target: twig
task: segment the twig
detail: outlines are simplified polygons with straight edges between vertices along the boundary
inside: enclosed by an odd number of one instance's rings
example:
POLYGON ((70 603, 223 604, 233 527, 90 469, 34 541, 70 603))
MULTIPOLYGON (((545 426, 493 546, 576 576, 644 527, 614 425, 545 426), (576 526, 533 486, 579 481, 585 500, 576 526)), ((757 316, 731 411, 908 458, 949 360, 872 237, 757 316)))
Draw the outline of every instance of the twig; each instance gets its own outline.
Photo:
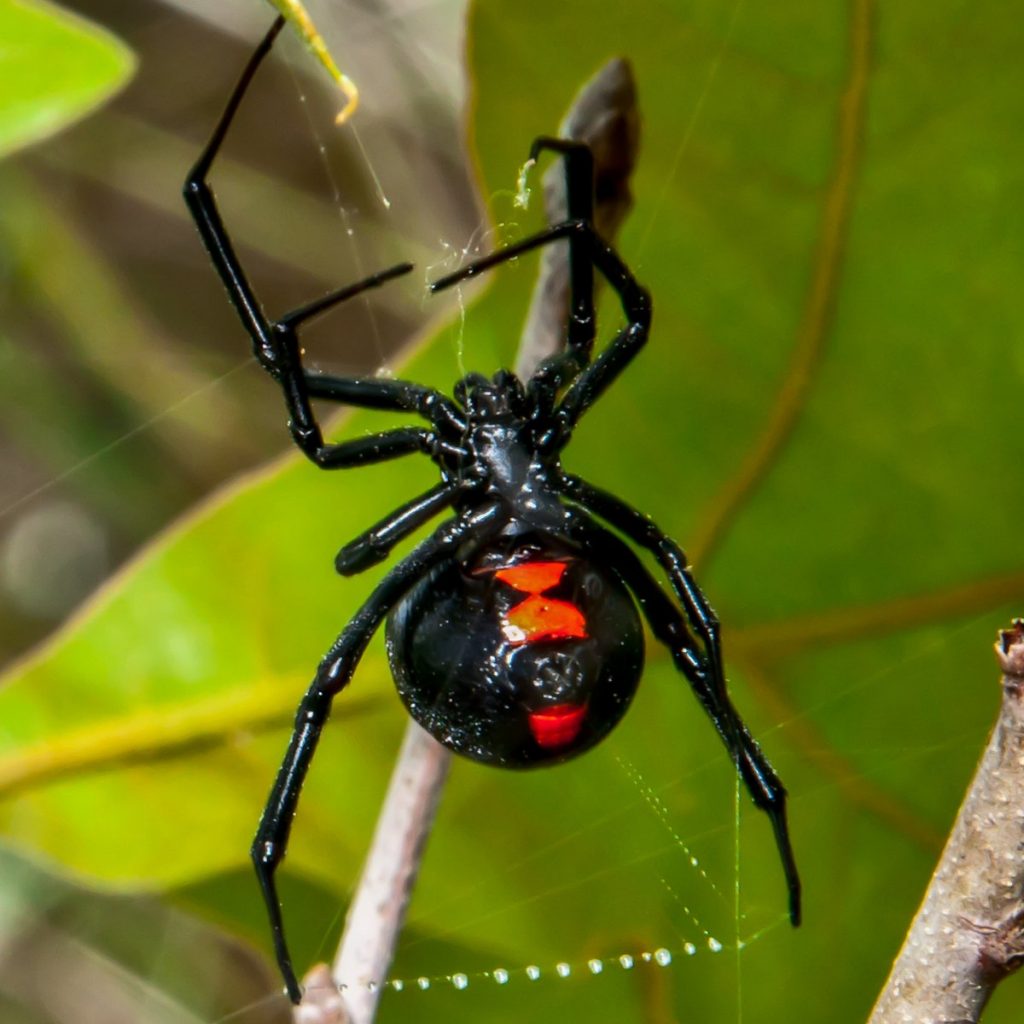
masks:
POLYGON ((969 1024, 977 1021, 997 984, 1024 963, 1024 812, 1020 806, 1024 788, 1024 620, 1017 619, 1009 630, 1002 631, 995 647, 1002 671, 1002 702, 998 720, 916 918, 868 1024, 969 1024))
MULTIPOLYGON (((381 811, 365 866, 351 905, 332 970, 318 964, 304 977, 305 1000, 295 1011, 295 1024, 372 1024, 451 759, 450 753, 412 721, 408 728, 381 811)), ((601 235, 611 241, 631 205, 628 183, 636 158, 640 125, 632 73, 628 62, 618 59, 611 61, 581 89, 560 129, 561 136, 587 142, 594 150, 596 183, 595 221, 601 235)), ((547 246, 523 333, 515 369, 522 378, 528 377, 542 359, 558 351, 563 343, 569 303, 567 249, 564 245, 547 246)), ((550 223, 565 217, 564 170, 556 163, 544 177, 545 211, 550 223)))
POLYGON ((422 852, 430 831, 451 759, 450 753, 414 722, 409 722, 362 874, 348 913, 345 931, 331 971, 353 1024, 373 1021, 382 981, 386 977, 417 874, 422 852))

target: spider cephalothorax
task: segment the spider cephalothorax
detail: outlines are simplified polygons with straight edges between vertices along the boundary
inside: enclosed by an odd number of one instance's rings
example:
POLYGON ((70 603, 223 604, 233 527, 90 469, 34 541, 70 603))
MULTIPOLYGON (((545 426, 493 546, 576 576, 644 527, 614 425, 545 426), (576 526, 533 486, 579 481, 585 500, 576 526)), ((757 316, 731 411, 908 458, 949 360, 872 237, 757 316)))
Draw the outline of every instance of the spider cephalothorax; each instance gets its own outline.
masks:
POLYGON ((528 251, 558 240, 568 241, 571 296, 564 351, 548 360, 525 382, 505 369, 488 378, 471 373, 456 385, 452 398, 412 381, 326 376, 304 368, 297 334, 302 323, 342 301, 412 270, 401 263, 274 320, 264 315, 228 236, 206 178, 250 81, 284 22, 279 18, 248 64, 215 131, 185 183, 185 198, 215 267, 252 341, 256 358, 282 387, 294 442, 321 469, 341 469, 422 452, 438 463, 441 481, 344 546, 335 559, 338 572, 351 576, 388 557, 398 543, 444 511, 450 516, 385 575, 330 648, 300 704, 291 741, 259 825, 251 851, 270 917, 277 956, 291 998, 298 1003, 301 993, 285 940, 274 872, 283 858, 301 788, 334 697, 347 685, 372 634, 387 619, 388 653, 399 692, 412 715, 443 744, 476 760, 514 768, 557 763, 591 748, 619 722, 635 692, 643 664, 642 614, 655 638, 666 647, 714 725, 752 798, 770 819, 785 872, 791 921, 800 923, 800 884, 788 833, 784 787, 730 701, 723 671, 718 620, 694 579, 681 549, 651 521, 619 498, 563 470, 559 456, 579 420, 646 344, 651 320, 651 297, 593 228, 594 159, 585 144, 550 138, 536 139, 530 157, 551 149, 565 160, 569 218, 431 284, 437 292, 528 251), (313 399, 419 415, 427 426, 406 426, 333 444, 325 442, 312 408, 313 399), (627 323, 594 359, 594 271, 603 275, 620 300, 627 323), (669 592, 652 576, 623 536, 657 561, 669 585, 669 592))

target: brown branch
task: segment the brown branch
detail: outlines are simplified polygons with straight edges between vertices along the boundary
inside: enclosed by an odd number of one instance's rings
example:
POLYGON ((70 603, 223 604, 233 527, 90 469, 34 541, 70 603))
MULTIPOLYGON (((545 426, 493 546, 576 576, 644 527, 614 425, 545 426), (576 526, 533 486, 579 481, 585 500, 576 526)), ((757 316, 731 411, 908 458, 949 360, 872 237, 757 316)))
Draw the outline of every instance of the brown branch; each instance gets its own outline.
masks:
POLYGON ((383 984, 391 962, 451 760, 451 753, 415 723, 409 722, 385 798, 360 880, 350 905, 341 941, 331 970, 322 964, 314 967, 304 979, 305 999, 295 1012, 295 1024, 369 1024, 373 1021, 383 984))
POLYGON ((965 1024, 977 1021, 997 984, 1024 962, 1024 821, 1020 798, 1024 790, 1024 620, 1017 619, 1009 630, 1002 631, 996 649, 1002 672, 1002 701, 999 717, 920 908, 886 984, 872 1012, 869 1024, 901 1024, 905 1021, 965 1024))
MULTIPOLYGON (((414 723, 410 721, 378 821, 363 873, 351 904, 333 968, 318 964, 303 978, 304 1000, 294 1011, 295 1024, 372 1024, 451 760, 451 754, 414 723)), ((627 184, 636 156, 639 118, 631 69, 625 60, 612 60, 580 91, 560 129, 562 136, 588 142, 595 153, 596 192, 595 219, 600 233, 611 240, 632 204, 627 184)), ((520 376, 529 376, 542 359, 558 350, 563 343, 568 311, 567 248, 557 244, 546 249, 515 365, 520 376)), ((564 172, 557 163, 545 178, 545 204, 548 221, 565 219, 564 172)))

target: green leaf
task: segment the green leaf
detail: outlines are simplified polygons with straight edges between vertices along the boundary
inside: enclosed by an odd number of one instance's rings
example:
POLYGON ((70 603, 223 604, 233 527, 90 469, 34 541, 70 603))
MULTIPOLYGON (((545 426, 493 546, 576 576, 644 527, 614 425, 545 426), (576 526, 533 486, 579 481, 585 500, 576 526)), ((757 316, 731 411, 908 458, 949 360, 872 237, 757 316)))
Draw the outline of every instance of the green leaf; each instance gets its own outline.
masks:
MULTIPOLYGON (((475 80, 473 138, 486 198, 509 236, 530 230, 511 198, 531 137, 552 130, 579 84, 610 55, 628 54, 638 75, 645 133, 634 210, 618 248, 655 297, 651 345, 581 425, 565 464, 644 509, 694 554, 699 578, 722 617, 733 696, 789 787, 795 848, 806 884, 806 925, 797 932, 785 925, 782 877, 766 821, 737 790, 729 763, 687 687, 652 641, 642 692, 617 734, 586 758, 548 773, 513 774, 457 763, 445 797, 395 970, 404 979, 468 972, 470 989, 386 994, 383 1019, 732 1020, 807 1022, 864 1019, 919 897, 997 706, 994 631, 1022 607, 1024 560, 1017 542, 1024 487, 1020 441, 1023 140, 1020 135, 1024 25, 985 5, 831 6, 648 2, 606 7, 529 1, 474 6, 469 34, 475 80), (622 970, 613 957, 671 948, 675 965, 622 970), (500 965, 516 972, 506 989, 473 974, 500 965), (544 974, 533 986, 520 971, 533 962, 544 974), (588 976, 591 957, 608 962, 600 977, 588 976)), ((318 659, 380 574, 339 581, 330 560, 341 544, 433 480, 429 465, 405 462, 335 478, 291 457, 222 493, 148 549, 63 634, 14 673, 0 697, 0 822, 10 839, 92 879, 168 890, 252 934, 252 919, 217 882, 243 869, 253 828, 282 752, 290 714, 318 659)), ((404 721, 376 641, 323 739, 296 821, 282 888, 300 964, 312 960, 357 871, 404 721)), ((447 389, 462 366, 487 372, 511 359, 536 264, 528 259, 493 276, 489 292, 401 371, 447 389)), ((1008 987, 986 1019, 1018 1020, 1024 998, 1008 987)), ((356 415, 344 424, 347 435, 378 427, 387 418, 356 415)), ((610 301, 603 304, 606 335, 620 320, 610 301)))
POLYGON ((130 78, 134 68, 132 53, 112 35, 93 24, 54 5, 36 0, 0 0, 0 157, 50 136, 99 107, 130 78))

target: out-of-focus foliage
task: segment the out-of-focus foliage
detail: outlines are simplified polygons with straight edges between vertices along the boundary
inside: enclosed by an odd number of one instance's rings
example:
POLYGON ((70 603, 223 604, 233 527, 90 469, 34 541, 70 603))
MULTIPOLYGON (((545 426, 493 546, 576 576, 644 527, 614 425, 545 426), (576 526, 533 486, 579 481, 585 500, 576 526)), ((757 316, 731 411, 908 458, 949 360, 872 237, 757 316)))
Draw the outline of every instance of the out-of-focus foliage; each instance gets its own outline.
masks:
MULTIPOLYGON (((619 248, 656 299, 651 346, 582 425, 565 463, 648 511, 695 554, 699 575, 722 617, 734 696, 789 786, 795 843, 806 883, 806 926, 794 933, 784 923, 781 875, 767 825, 742 796, 737 829, 732 772, 703 716, 662 650, 652 647, 643 689, 618 734, 578 764, 524 776, 456 764, 423 871, 396 975, 471 975, 465 993, 443 984, 385 995, 382 1020, 737 1020, 814 1022, 863 1020, 922 889, 997 703, 989 643, 1024 594, 1016 512, 1024 498, 1020 436, 1023 140, 1005 129, 1024 115, 1023 26, 995 7, 951 4, 888 7, 646 2, 617 6, 484 2, 473 7, 469 35, 474 91, 472 136, 485 192, 506 237, 530 230, 511 202, 517 171, 535 134, 552 131, 578 85, 610 55, 629 55, 637 72, 645 128, 635 207, 619 248), (589 973, 587 958, 671 948, 675 965, 589 973), (515 973, 506 988, 473 975, 501 964, 515 973), (532 962, 544 971, 535 985, 518 970, 532 962)), ((411 461, 336 478, 292 457, 218 495, 143 554, 57 640, 20 668, 0 697, 4 833, 80 875, 170 892, 267 948, 268 938, 245 862, 248 841, 284 745, 290 712, 322 652, 380 574, 339 581, 330 564, 338 546, 432 480, 430 467, 411 461)), ((377 642, 339 703, 300 804, 282 890, 299 963, 322 956, 330 914, 354 880, 404 721, 377 642)), ((400 372, 447 388, 463 366, 488 372, 511 358, 535 267, 525 259, 400 372)), ((986 1019, 1019 1020, 1022 998, 1008 985, 986 1019)), ((392 421, 360 414, 344 424, 349 434, 392 421)), ((609 332, 619 316, 609 299, 603 313, 609 332)))
POLYGON ((132 55, 117 39, 94 24, 84 21, 53 5, 32 0, 4 0, 0 5, 0 134, 0 157, 53 134, 96 108, 127 80, 134 66, 132 55))
MULTIPOLYGON (((91 1020, 153 1024, 195 1024, 220 1018, 237 1009, 241 994, 270 984, 268 968, 209 925, 169 908, 153 896, 126 897, 81 891, 8 851, 1 851, 0 860, 4 883, 0 893, 0 933, 6 938, 0 962, 0 1015, 6 1024, 29 1024, 36 1021, 91 1020)), ((247 1024, 266 1024, 283 1019, 273 1003, 251 1008, 244 1019, 247 1024)))

